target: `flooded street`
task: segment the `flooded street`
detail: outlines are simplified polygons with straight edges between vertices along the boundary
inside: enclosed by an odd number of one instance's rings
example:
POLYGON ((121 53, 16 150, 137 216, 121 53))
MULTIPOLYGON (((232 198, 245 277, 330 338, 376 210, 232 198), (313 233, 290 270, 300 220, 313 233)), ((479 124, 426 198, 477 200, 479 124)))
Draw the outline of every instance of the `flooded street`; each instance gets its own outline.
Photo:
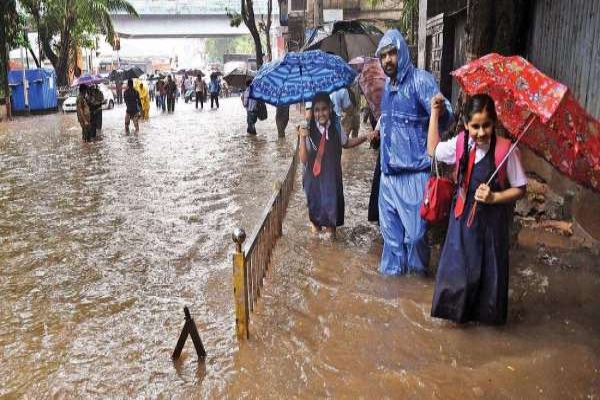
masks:
POLYGON ((180 101, 173 116, 151 113, 150 122, 142 124, 140 134, 123 135, 124 108, 104 112, 103 141, 84 145, 75 114, 25 118, 0 125, 0 296, 0 398, 236 398, 562 399, 600 399, 600 264, 592 252, 540 247, 535 232, 521 231, 521 246, 512 253, 508 325, 499 328, 471 325, 461 327, 429 317, 434 280, 430 277, 383 277, 376 272, 382 245, 377 226, 365 220, 376 153, 365 145, 343 153, 346 223, 333 243, 309 234, 308 217, 299 178, 257 309, 251 316, 251 340, 239 343, 235 337, 231 273, 232 231, 238 224, 250 232, 290 159, 295 135, 277 140, 272 108, 268 120, 257 124, 257 138, 245 134, 245 117, 239 98, 222 99, 221 110, 198 112, 180 101), (170 358, 184 321, 183 306, 188 305, 198 327, 208 355, 205 363, 198 363, 189 339, 179 363, 170 358))
POLYGON ((291 141, 277 139, 272 109, 268 121, 258 123, 258 137, 249 137, 245 132, 245 114, 238 97, 223 99, 220 110, 200 112, 180 100, 174 115, 158 114, 152 108, 150 122, 141 124, 141 133, 125 136, 123 127, 124 107, 104 111, 103 140, 90 144, 83 143, 76 115, 57 114, 24 118, 0 126, 0 268, 0 396, 11 398, 84 397, 117 398, 175 396, 188 386, 207 398, 231 380, 235 342, 230 254, 233 248, 231 233, 237 223, 251 231, 272 191, 274 182, 286 168, 292 149, 291 141), (209 356, 199 371, 191 342, 187 344, 180 363, 174 365, 170 357, 184 322, 183 305, 188 305, 196 321, 209 356))
MULTIPOLYGON (((374 156, 371 149, 361 148, 345 151, 343 159, 346 206, 346 225, 339 230, 338 240, 332 243, 309 234, 308 219, 303 193, 297 190, 290 204, 281 239, 257 309, 251 316, 251 340, 243 344, 237 354, 238 374, 228 390, 231 398, 280 398, 284 392, 286 398, 445 399, 600 399, 600 262, 590 251, 570 249, 551 249, 536 245, 541 233, 522 230, 520 236, 521 247, 512 253, 508 324, 502 327, 489 327, 472 324, 461 326, 430 317, 434 277, 382 277, 377 271, 382 244, 375 226, 366 221, 374 156)), ((563 247, 568 247, 568 239, 555 238, 563 247)), ((551 243, 553 237, 541 238, 551 243)))

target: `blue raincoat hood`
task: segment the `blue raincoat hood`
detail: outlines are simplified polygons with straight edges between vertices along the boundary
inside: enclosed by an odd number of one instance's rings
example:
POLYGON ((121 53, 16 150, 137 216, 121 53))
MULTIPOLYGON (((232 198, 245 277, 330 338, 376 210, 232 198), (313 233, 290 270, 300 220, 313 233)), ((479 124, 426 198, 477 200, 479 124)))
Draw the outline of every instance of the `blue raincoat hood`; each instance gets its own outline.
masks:
POLYGON ((391 29, 386 32, 380 41, 377 49, 375 55, 379 57, 382 49, 389 46, 394 46, 397 50, 398 57, 397 74, 396 79, 400 82, 403 80, 409 70, 413 68, 413 66, 410 60, 410 55, 408 47, 401 33, 395 29, 391 29))

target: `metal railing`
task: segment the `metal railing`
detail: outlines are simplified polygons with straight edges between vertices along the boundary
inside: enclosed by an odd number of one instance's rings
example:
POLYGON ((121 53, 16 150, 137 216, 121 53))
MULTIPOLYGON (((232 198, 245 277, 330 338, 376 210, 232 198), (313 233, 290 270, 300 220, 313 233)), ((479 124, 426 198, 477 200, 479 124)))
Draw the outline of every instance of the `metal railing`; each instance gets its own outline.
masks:
POLYGON ((249 323, 250 315, 260 295, 264 279, 270 263, 272 252, 278 239, 282 234, 282 227, 283 221, 293 188, 298 161, 298 141, 294 150, 294 154, 282 182, 277 182, 273 194, 264 210, 262 215, 245 245, 246 234, 242 228, 236 228, 232 234, 232 238, 236 245, 236 249, 233 255, 233 277, 236 314, 236 331, 238 338, 249 338, 249 323))

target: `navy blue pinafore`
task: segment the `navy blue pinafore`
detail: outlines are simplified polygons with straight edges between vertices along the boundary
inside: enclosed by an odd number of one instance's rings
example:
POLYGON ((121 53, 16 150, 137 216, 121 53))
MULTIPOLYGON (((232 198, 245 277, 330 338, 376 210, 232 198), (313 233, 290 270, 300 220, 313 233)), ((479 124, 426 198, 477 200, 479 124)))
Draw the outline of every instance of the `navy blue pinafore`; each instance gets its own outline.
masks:
POLYGON ((313 173, 313 167, 321 137, 321 133, 313 122, 311 124, 309 137, 306 138, 308 155, 308 160, 303 172, 303 185, 306 196, 310 221, 317 226, 326 227, 336 227, 344 224, 344 203, 341 162, 342 144, 340 135, 335 128, 336 124, 332 121, 329 130, 329 139, 325 143, 325 150, 321 164, 321 172, 317 178, 313 173))
MULTIPOLYGON (((433 317, 448 319, 457 322, 477 321, 489 324, 505 324, 507 316, 509 248, 509 225, 512 208, 508 205, 497 205, 479 204, 476 216, 471 227, 466 224, 474 199, 475 192, 480 183, 485 183, 494 169, 493 152, 489 151, 484 158, 474 165, 470 182, 464 212, 457 220, 451 212, 446 239, 442 251, 437 273, 431 313, 433 317)), ((501 190, 495 180, 490 187, 493 192, 501 190)))

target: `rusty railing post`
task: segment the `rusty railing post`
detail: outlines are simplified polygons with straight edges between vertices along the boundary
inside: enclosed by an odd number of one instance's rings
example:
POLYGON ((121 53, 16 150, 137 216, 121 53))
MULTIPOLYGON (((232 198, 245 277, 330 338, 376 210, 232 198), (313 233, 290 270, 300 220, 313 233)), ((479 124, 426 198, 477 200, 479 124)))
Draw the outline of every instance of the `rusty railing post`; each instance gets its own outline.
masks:
POLYGON ((233 270, 234 292, 236 315, 236 332, 239 339, 249 339, 249 325, 248 295, 246 261, 242 246, 246 238, 246 234, 242 228, 235 228, 233 233, 232 238, 236 245, 236 249, 233 255, 233 270))

